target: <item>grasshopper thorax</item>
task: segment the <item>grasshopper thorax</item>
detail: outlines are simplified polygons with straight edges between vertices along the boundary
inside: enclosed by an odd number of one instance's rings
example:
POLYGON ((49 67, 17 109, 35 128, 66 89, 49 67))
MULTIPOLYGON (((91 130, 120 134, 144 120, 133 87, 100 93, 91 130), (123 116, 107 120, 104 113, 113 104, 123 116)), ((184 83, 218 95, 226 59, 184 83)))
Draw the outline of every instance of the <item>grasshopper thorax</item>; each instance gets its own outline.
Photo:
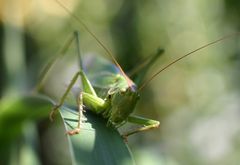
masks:
POLYGON ((133 111, 139 98, 139 94, 135 86, 133 86, 129 87, 120 89, 119 88, 114 90, 114 92, 109 94, 109 96, 111 99, 111 107, 109 119, 109 123, 110 123, 116 126, 122 123, 127 120, 127 118, 133 111))

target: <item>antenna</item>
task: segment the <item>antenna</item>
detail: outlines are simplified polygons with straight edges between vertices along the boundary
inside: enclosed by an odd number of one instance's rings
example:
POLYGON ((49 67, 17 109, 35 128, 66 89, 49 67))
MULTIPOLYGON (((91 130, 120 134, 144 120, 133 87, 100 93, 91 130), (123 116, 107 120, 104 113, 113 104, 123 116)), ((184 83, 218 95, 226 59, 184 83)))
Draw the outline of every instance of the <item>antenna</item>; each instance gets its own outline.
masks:
POLYGON ((63 3, 58 0, 55 0, 58 5, 59 5, 70 15, 79 23, 80 23, 85 30, 92 36, 95 40, 106 52, 111 59, 113 63, 117 66, 122 74, 125 78, 127 82, 129 87, 132 87, 134 84, 131 79, 127 76, 117 61, 114 57, 110 50, 101 42, 98 38, 88 27, 78 16, 73 13, 66 7, 65 6, 63 3))
POLYGON ((208 47, 211 45, 213 45, 224 40, 229 39, 235 37, 235 36, 240 34, 240 32, 236 32, 231 34, 230 34, 211 42, 200 47, 180 57, 171 62, 159 70, 143 83, 138 89, 138 91, 140 91, 145 87, 157 76, 162 72, 170 67, 174 64, 191 55, 196 52, 208 47))

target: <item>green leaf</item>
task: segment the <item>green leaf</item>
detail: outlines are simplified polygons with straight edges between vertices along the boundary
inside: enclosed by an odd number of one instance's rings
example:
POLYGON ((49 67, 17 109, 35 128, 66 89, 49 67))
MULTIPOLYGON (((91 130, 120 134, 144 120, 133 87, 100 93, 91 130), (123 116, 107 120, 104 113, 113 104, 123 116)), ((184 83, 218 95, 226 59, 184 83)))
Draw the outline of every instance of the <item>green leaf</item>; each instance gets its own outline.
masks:
MULTIPOLYGON (((53 104, 47 99, 43 97, 37 96, 39 97, 33 96, 25 96, 21 98, 5 98, 0 101, 0 153, 1 155, 0 164, 14 164, 14 162, 21 164, 18 160, 21 156, 20 157, 22 149, 27 147, 22 146, 23 142, 23 130, 27 123, 36 123, 44 118, 48 115, 49 111, 53 104)), ((28 132, 32 132, 29 129, 28 132)))
POLYGON ((8 98, 1 100, 0 105, 0 141, 5 142, 10 141, 14 138, 15 138, 21 133, 22 125, 27 121, 37 121, 48 116, 49 110, 52 106, 52 103, 47 99, 43 97, 39 96, 38 97, 34 96, 25 96, 21 98, 8 98))
MULTIPOLYGON (((80 134, 69 137, 71 142, 74 153, 74 161, 78 164, 90 164, 94 165, 97 164, 110 165, 117 164, 115 165, 135 164, 132 158, 128 148, 117 130, 106 126, 106 121, 102 118, 89 112, 90 113, 85 113, 86 115, 85 119, 87 120, 82 124, 80 134)), ((61 115, 63 116, 67 130, 71 130, 77 126, 77 115, 75 110, 63 107, 61 109, 61 115)))
MULTIPOLYGON (((44 97, 34 96, 24 96, 26 97, 15 99, 5 99, 0 101, 0 138, 1 142, 0 147, 0 154, 6 156, 5 159, 11 157, 12 152, 17 153, 22 151, 22 148, 28 149, 26 153, 42 154, 36 156, 31 160, 39 159, 42 164, 82 164, 86 165, 97 164, 112 164, 122 165, 135 163, 127 146, 119 134, 118 131, 112 128, 106 127, 106 121, 99 116, 88 112, 84 113, 86 119, 81 127, 81 131, 78 135, 70 136, 66 135, 65 132, 70 129, 75 128, 77 124, 77 116, 76 109, 64 106, 60 108, 61 115, 56 114, 54 122, 50 122, 48 118, 52 105, 52 101, 44 97), (38 128, 37 133, 26 127, 26 123, 36 123, 34 128, 38 128), (29 144, 32 145, 32 149, 37 149, 41 152, 29 152, 29 144), (19 139, 23 141, 19 144, 19 139)), ((4 160, 0 160, 0 163, 4 163, 4 160)), ((19 153, 19 155, 23 155, 23 153, 19 153)))

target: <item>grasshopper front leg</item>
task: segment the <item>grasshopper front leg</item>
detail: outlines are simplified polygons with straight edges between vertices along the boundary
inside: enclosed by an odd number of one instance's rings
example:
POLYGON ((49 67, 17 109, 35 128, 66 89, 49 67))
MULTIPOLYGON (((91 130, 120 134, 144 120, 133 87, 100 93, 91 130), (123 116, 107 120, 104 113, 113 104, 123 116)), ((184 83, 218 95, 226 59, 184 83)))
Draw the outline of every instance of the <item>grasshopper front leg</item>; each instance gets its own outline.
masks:
POLYGON ((133 123, 136 124, 142 125, 144 126, 136 129, 134 129, 129 131, 123 134, 122 137, 125 139, 127 139, 127 137, 133 134, 140 132, 146 131, 151 129, 158 128, 160 126, 160 122, 155 120, 145 118, 138 116, 132 116, 134 115, 127 117, 127 122, 133 123))

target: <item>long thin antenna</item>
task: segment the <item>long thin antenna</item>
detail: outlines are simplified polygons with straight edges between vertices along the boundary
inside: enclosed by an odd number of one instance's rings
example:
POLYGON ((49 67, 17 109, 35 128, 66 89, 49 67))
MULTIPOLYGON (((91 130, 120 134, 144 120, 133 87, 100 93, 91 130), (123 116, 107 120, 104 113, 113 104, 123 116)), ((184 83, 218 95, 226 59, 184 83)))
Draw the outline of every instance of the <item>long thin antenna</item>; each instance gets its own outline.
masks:
POLYGON ((82 25, 82 26, 96 41, 106 52, 109 56, 113 62, 119 69, 122 74, 125 78, 127 82, 129 87, 130 87, 134 84, 131 79, 128 78, 128 77, 123 70, 117 61, 114 57, 111 52, 98 38, 88 27, 81 19, 67 8, 63 3, 58 0, 55 0, 62 8, 78 22, 82 25))
POLYGON ((211 45, 213 45, 221 41, 232 38, 232 37, 236 37, 235 36, 240 34, 240 32, 236 32, 234 33, 233 33, 229 35, 227 35, 214 41, 200 47, 180 57, 176 59, 170 63, 165 66, 154 74, 147 80, 138 88, 138 91, 140 91, 146 86, 157 76, 162 72, 174 64, 189 56, 190 55, 191 55, 196 52, 201 50, 211 45))

